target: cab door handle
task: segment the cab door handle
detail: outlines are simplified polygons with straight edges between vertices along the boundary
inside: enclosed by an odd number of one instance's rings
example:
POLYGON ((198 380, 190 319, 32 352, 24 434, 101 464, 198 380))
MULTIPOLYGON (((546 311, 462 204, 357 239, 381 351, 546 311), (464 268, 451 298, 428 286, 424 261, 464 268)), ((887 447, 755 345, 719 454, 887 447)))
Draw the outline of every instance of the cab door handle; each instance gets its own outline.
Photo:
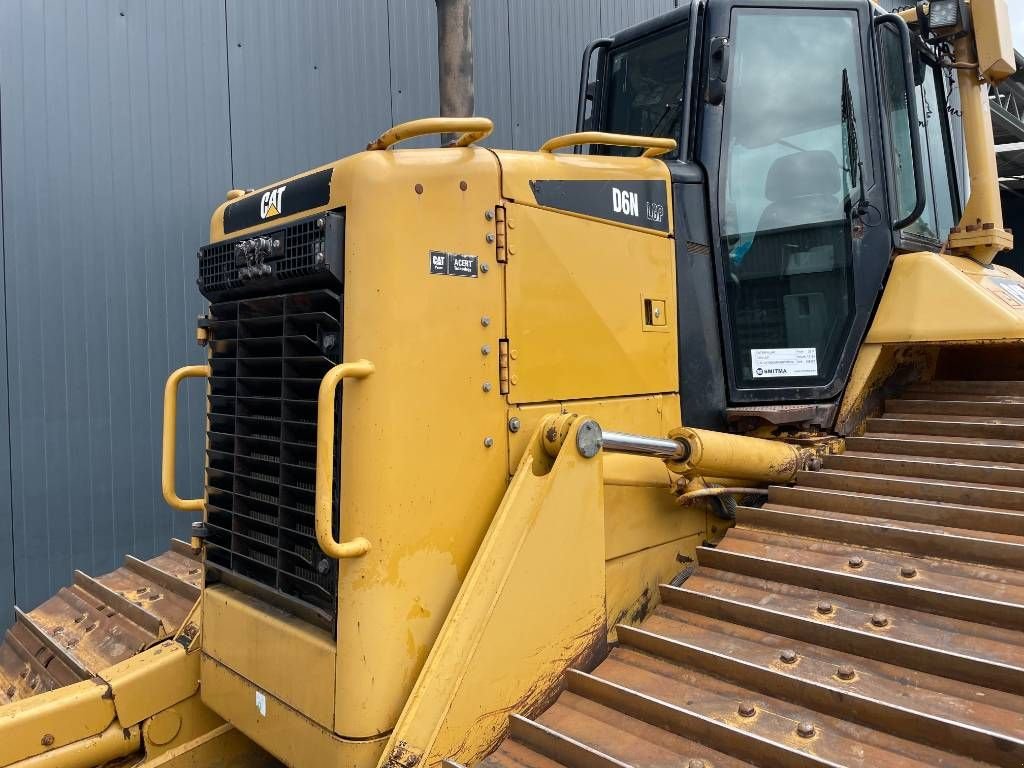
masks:
POLYGON ((725 37, 715 37, 711 41, 709 51, 708 82, 706 100, 713 105, 720 105, 724 100, 729 71, 731 49, 729 39, 725 37))

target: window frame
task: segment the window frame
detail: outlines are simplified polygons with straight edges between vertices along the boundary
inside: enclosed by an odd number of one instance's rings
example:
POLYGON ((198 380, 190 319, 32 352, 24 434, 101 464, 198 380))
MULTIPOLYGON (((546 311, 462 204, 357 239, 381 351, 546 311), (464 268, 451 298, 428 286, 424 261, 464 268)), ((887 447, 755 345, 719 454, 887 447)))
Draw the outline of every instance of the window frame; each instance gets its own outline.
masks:
MULTIPOLYGON (((729 187, 726 142, 729 136, 728 119, 729 92, 725 99, 720 107, 724 115, 717 141, 720 145, 718 167, 716 172, 719 220, 716 227, 717 239, 714 260, 719 283, 719 311, 725 360, 731 400, 742 392, 745 400, 784 401, 825 398, 779 397, 778 392, 801 390, 829 391, 843 377, 849 355, 850 337, 857 320, 858 245, 851 240, 848 267, 848 308, 842 329, 836 333, 837 343, 835 358, 827 369, 823 369, 810 381, 797 382, 793 379, 755 381, 744 379, 734 319, 731 315, 725 261, 728 257, 721 220, 728 203, 726 197, 729 187)), ((838 4, 834 7, 823 7, 817 3, 787 3, 779 6, 742 3, 730 7, 728 40, 733 45, 740 17, 745 14, 751 17, 768 16, 779 10, 795 14, 819 15, 824 17, 845 12, 852 19, 853 51, 859 71, 860 103, 865 113, 858 117, 860 149, 863 161, 862 176, 859 182, 867 197, 876 191, 880 180, 871 158, 875 157, 877 140, 872 128, 872 101, 875 97, 872 87, 870 49, 865 48, 865 19, 857 6, 838 4)), ((734 59, 730 64, 730 92, 736 89, 737 65, 734 59)))
MULTIPOLYGON (((933 79, 937 102, 936 109, 939 113, 939 123, 942 139, 942 159, 945 165, 951 203, 954 227, 962 215, 962 203, 950 115, 942 70, 925 62, 926 71, 925 76, 933 79)), ((905 251, 927 250, 938 253, 947 239, 948 233, 937 232, 937 238, 933 239, 916 232, 901 229, 894 231, 894 244, 897 249, 905 251)), ((929 196, 926 202, 926 207, 935 204, 935 191, 936 175, 932 172, 937 154, 933 156, 933 147, 928 143, 924 149, 928 153, 927 174, 927 191, 929 196)), ((925 140, 927 144, 928 128, 927 123, 924 127, 925 140)), ((927 117, 922 111, 920 118, 926 121, 927 117)), ((917 87, 924 88, 924 83, 917 87)))
MULTIPOLYGON (((663 15, 622 31, 612 37, 595 41, 587 48, 598 52, 594 80, 590 80, 588 72, 582 74, 579 98, 582 109, 578 109, 576 130, 607 131, 607 105, 611 62, 613 54, 637 47, 655 37, 682 31, 687 35, 683 79, 684 83, 683 108, 678 134, 674 136, 678 146, 674 152, 661 156, 663 160, 677 162, 692 159, 695 140, 694 123, 696 112, 694 99, 700 64, 695 58, 699 52, 698 29, 705 0, 690 0, 690 2, 663 15), (588 87, 594 87, 589 126, 585 125, 583 100, 588 87), (594 115, 600 120, 594 123, 594 115)), ((581 152, 594 155, 608 155, 608 148, 601 145, 590 145, 581 152)), ((589 64, 586 52, 583 65, 589 64)))
MULTIPOLYGON (((925 78, 932 77, 935 88, 940 128, 943 146, 941 155, 945 165, 954 222, 958 221, 962 213, 958 174, 946 93, 942 77, 942 70, 924 60, 925 78)), ((917 128, 921 142, 922 162, 925 172, 925 209, 935 205, 935 182, 933 148, 928 140, 928 118, 924 113, 921 95, 924 84, 924 80, 914 90, 919 121, 924 123, 917 128)), ((947 238, 938 231, 935 239, 907 229, 924 215, 923 210, 921 215, 905 228, 892 228, 893 237, 894 257, 897 251, 911 252, 925 250, 939 253, 947 238)), ((887 194, 891 210, 895 212, 898 205, 897 185, 898 181, 893 162, 892 137, 888 120, 882 120, 882 135, 887 194)), ((885 97, 884 92, 885 63, 879 34, 875 31, 872 44, 875 70, 879 74, 877 99, 882 103, 885 97)), ((875 19, 887 14, 883 9, 877 9, 874 14, 875 19)), ((921 51, 915 48, 913 55, 917 58, 921 58, 921 51)))
MULTIPOLYGON (((601 121, 599 131, 611 132, 608 125, 613 62, 616 56, 627 54, 651 43, 682 34, 686 34, 686 49, 683 53, 683 70, 681 80, 684 84, 682 95, 682 111, 677 132, 666 136, 676 140, 678 148, 661 156, 664 161, 680 160, 684 152, 683 135, 688 114, 688 98, 692 89, 690 63, 689 57, 691 28, 688 19, 663 26, 631 41, 619 44, 612 43, 600 52, 599 66, 602 66, 600 112, 601 121)), ((594 145, 595 151, 591 154, 611 155, 616 148, 603 145, 594 145)))

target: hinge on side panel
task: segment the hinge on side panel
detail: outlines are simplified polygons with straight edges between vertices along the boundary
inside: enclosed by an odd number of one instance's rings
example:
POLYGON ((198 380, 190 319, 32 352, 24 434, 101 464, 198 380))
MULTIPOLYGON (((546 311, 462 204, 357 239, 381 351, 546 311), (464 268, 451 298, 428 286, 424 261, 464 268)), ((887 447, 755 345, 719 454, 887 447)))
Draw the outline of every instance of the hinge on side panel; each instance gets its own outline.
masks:
POLYGON ((507 263, 507 258, 506 239, 507 235, 506 220, 506 212, 503 205, 499 204, 495 208, 495 229, 496 261, 499 263, 507 263))
POLYGON ((499 390, 500 394, 508 394, 510 387, 509 360, 509 339, 499 339, 498 345, 499 377, 499 390))

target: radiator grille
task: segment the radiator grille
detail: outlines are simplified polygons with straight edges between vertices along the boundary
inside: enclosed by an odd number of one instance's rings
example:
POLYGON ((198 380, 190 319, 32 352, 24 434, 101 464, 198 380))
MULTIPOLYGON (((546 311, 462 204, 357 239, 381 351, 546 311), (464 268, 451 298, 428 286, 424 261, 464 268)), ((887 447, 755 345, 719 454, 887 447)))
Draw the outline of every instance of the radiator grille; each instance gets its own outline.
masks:
POLYGON ((329 273, 340 279, 343 247, 343 216, 341 212, 330 212, 289 224, 274 230, 264 231, 245 237, 209 244, 199 249, 197 283, 202 294, 212 302, 242 296, 266 295, 313 285, 329 273))
MULTIPOLYGON (((217 568, 225 569, 309 605, 332 617, 336 611, 337 564, 318 549, 314 529, 315 446, 318 386, 324 374, 341 360, 341 295, 333 290, 318 289, 214 303, 204 324, 208 329, 212 375, 209 381, 207 495, 207 562, 217 568)), ((339 519, 337 478, 334 491, 334 520, 339 519)))

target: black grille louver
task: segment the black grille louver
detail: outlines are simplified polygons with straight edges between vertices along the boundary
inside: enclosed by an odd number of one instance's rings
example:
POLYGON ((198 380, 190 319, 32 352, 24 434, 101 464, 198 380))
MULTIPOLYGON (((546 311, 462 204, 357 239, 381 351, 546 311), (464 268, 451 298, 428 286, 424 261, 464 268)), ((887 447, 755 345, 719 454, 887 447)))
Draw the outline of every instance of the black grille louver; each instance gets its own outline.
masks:
POLYGON ((332 212, 296 222, 283 227, 232 240, 209 244, 199 250, 197 283, 202 294, 211 301, 281 292, 299 284, 318 284, 318 278, 330 273, 340 279, 342 254, 343 218, 342 213, 332 212))
MULTIPOLYGON (((201 323, 207 334, 211 372, 208 395, 206 545, 208 578, 228 580, 301 614, 311 613, 327 622, 335 617, 337 598, 337 563, 323 554, 316 543, 314 519, 317 398, 321 377, 342 359, 341 216, 330 215, 339 228, 328 227, 327 216, 296 223, 261 237, 275 237, 285 243, 268 277, 231 282, 240 265, 233 258, 229 269, 224 254, 234 254, 239 240, 208 246, 200 251, 200 284, 212 302, 201 323), (327 263, 327 270, 314 265, 327 263)), ((338 520, 338 481, 333 489, 334 521, 338 520)), ((340 401, 337 408, 336 434, 340 435, 340 401)))

